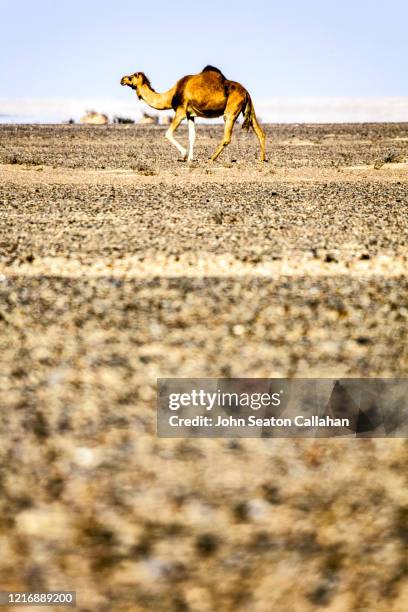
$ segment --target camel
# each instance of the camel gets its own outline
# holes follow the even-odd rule
[[[250,95],[240,83],[226,79],[220,70],[212,66],[206,66],[200,73],[183,77],[170,89],[164,93],[157,93],[151,86],[150,81],[143,72],[137,72],[121,79],[121,86],[127,86],[136,91],[137,97],[156,110],[174,109],[175,113],[173,120],[165,135],[168,140],[178,149],[184,160],[192,161],[194,153],[195,133],[194,117],[211,118],[224,117],[225,124],[224,137],[211,158],[214,162],[231,141],[232,131],[236,120],[241,113],[244,115],[243,128],[248,130],[252,126],[259,141],[261,152],[260,159],[265,162],[265,135],[257,120],[254,107]],[[187,118],[189,135],[189,146],[188,151],[175,139],[174,134],[180,123]]]

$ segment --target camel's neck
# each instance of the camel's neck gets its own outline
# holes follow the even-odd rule
[[[138,96],[147,104],[151,107],[158,110],[164,110],[172,108],[172,101],[175,91],[175,87],[162,94],[156,92],[150,87],[146,84],[145,84],[138,87],[137,92]]]

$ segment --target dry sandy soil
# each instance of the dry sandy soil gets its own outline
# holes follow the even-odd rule
[[[221,127],[198,127],[197,162],[187,167],[157,127],[1,126],[0,131],[0,550],[0,590],[77,590],[79,611],[127,611],[184,612],[237,611],[270,612],[352,611],[405,612],[408,608],[407,554],[408,524],[407,468],[408,448],[405,440],[166,440],[155,438],[156,377],[214,377],[407,376],[408,258],[408,124],[381,125],[268,126],[268,164],[258,164],[255,139],[237,130],[234,141],[215,165],[206,162],[221,134]]]

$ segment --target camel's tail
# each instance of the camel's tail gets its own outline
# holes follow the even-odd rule
[[[242,110],[244,117],[242,127],[247,130],[252,127],[259,141],[260,146],[261,150],[261,161],[265,161],[265,143],[266,139],[265,134],[258,122],[256,116],[254,107],[251,99],[248,93],[247,93],[245,105]]]
[[[255,114],[254,108],[250,95],[247,93],[246,101],[245,106],[243,109],[244,120],[242,126],[242,128],[248,131],[252,124],[252,119]]]

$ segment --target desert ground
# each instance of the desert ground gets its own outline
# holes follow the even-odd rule
[[[208,160],[222,134],[222,126],[197,126],[196,161],[190,165],[177,160],[177,152],[164,138],[165,128],[148,126],[0,126],[0,590],[76,590],[79,612],[210,612],[215,611],[292,612],[406,612],[408,605],[407,537],[408,533],[407,441],[398,439],[258,440],[157,439],[156,434],[156,379],[162,377],[406,377],[408,373],[407,323],[408,315],[408,124],[267,125],[267,164],[259,164],[256,138],[236,127],[232,144],[213,165]],[[181,127],[178,138],[185,143],[188,131]]]

